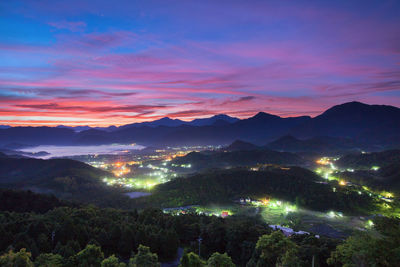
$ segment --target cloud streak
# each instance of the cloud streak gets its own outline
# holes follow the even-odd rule
[[[399,4],[395,2],[384,4],[368,3],[360,4],[337,1],[324,5],[317,3],[302,2],[290,5],[265,1],[221,1],[183,2],[173,8],[168,5],[161,7],[158,1],[149,0],[144,4],[128,1],[111,7],[107,1],[63,3],[56,5],[52,2],[26,2],[19,6],[8,3],[4,5],[7,15],[5,21],[19,21],[20,25],[1,34],[5,37],[0,42],[0,115],[15,118],[6,122],[16,125],[26,124],[30,117],[36,117],[35,125],[55,122],[45,117],[55,116],[60,119],[60,124],[77,124],[80,120],[95,125],[122,124],[170,116],[176,118],[189,119],[221,113],[242,117],[252,116],[260,110],[284,116],[314,115],[335,104],[356,100],[371,103],[400,105],[400,31]],[[75,121],[63,121],[61,116],[76,117]],[[30,36],[26,31],[37,33]]]
[[[71,21],[59,21],[57,22],[49,22],[48,24],[53,27],[57,29],[65,29],[73,32],[77,32],[84,31],[84,30],[86,27],[87,26],[85,22],[81,21],[75,21],[77,22]]]

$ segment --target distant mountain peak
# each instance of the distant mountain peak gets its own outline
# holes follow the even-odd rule
[[[259,147],[251,143],[241,140],[235,140],[232,144],[225,148],[227,149],[224,150],[230,151],[247,150],[254,150],[259,149]]]
[[[254,116],[251,118],[258,119],[264,119],[275,118],[279,118],[279,116],[270,114],[265,112],[259,112]]]
[[[326,112],[328,112],[330,110],[344,109],[348,109],[364,107],[369,107],[370,105],[362,103],[363,102],[353,101],[351,102],[347,102],[342,104],[336,105],[332,107],[325,111]]]
[[[318,136],[342,137],[355,139],[367,143],[383,144],[398,143],[400,139],[399,133],[400,131],[400,109],[396,107],[387,105],[371,105],[355,101],[334,106],[327,110],[325,112],[309,121],[292,129],[290,133],[297,137],[304,138],[309,138]]]
[[[186,124],[194,126],[205,126],[217,124],[220,125],[233,123],[240,120],[237,118],[231,117],[225,114],[218,114],[208,118],[195,119],[191,121],[186,123]]]
[[[346,102],[335,106],[344,106],[348,105],[357,106],[368,106],[370,105],[357,101],[349,101],[351,102]]]
[[[230,115],[222,114],[217,114],[211,117],[212,118],[225,119],[229,118],[227,119],[232,118],[234,118],[229,116]]]
[[[392,106],[384,105],[371,105],[356,101],[351,101],[353,102],[349,102],[333,106],[320,115],[321,116],[332,115],[341,115],[346,114],[350,115],[356,113],[362,113],[367,116],[366,112],[386,111],[399,110],[398,108]]]
[[[155,121],[170,121],[179,120],[177,119],[171,119],[171,118],[167,116],[162,118],[158,120]]]
[[[260,117],[268,115],[271,115],[265,112],[259,112],[254,116],[252,117]]]
[[[160,119],[159,119],[151,122],[167,122],[182,121],[178,119],[173,119],[167,116],[165,117],[164,117]]]

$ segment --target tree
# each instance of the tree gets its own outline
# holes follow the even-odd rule
[[[105,259],[101,262],[101,267],[124,267],[127,265],[124,263],[119,263],[119,262],[118,258],[113,255],[111,255],[111,256]]]
[[[297,252],[297,250],[293,249],[288,249],[280,259],[280,263],[278,263],[276,264],[281,266],[288,267],[301,267],[299,259],[296,254]]]
[[[87,245],[86,247],[75,255],[74,259],[77,265],[77,266],[88,267],[94,267],[101,266],[101,263],[104,258],[104,255],[99,246],[93,245]]]
[[[376,250],[377,246],[377,240],[367,233],[358,233],[357,235],[347,238],[343,244],[337,246],[335,251],[331,252],[331,257],[326,261],[329,265],[350,267],[351,266],[373,266],[379,263],[379,256]]]
[[[125,258],[128,258],[130,254],[136,246],[134,246],[135,239],[134,241],[134,235],[133,231],[129,228],[127,227],[123,227],[121,233],[122,233],[119,241],[118,248],[118,254]]]
[[[210,267],[235,267],[234,262],[233,264],[232,260],[226,253],[222,254],[215,252],[210,257],[207,262],[207,266]]]
[[[31,260],[31,253],[27,252],[25,248],[21,248],[19,252],[15,253],[11,250],[7,253],[0,256],[0,266],[9,267],[34,267],[34,265],[32,261]]]
[[[380,235],[378,235],[368,232],[360,232],[346,239],[342,244],[337,246],[335,250],[331,254],[327,261],[328,265],[339,266],[398,266],[400,259],[400,220],[396,218],[378,217],[374,219],[374,228],[378,231]]]
[[[36,242],[38,247],[39,251],[43,253],[50,252],[52,248],[51,244],[48,239],[46,235],[42,232],[42,233],[39,231],[40,234],[39,235]]]
[[[299,249],[297,254],[300,260],[302,266],[311,266],[313,261],[315,266],[327,266],[326,260],[330,257],[331,250],[332,252],[341,241],[337,239],[333,239],[325,237],[320,237],[318,238],[313,235],[295,235],[289,238],[298,245]]]
[[[299,266],[299,260],[297,256],[298,251],[298,247],[293,241],[288,238],[280,231],[275,231],[269,235],[265,235],[261,236],[257,242],[256,247],[258,253],[254,254],[257,255],[251,259],[248,265],[249,266],[255,265],[260,266],[276,266],[274,265],[283,266]]]
[[[63,258],[61,255],[57,254],[47,253],[43,253],[45,254],[41,254],[36,258],[35,263],[35,265],[42,267],[59,267],[63,266]]]
[[[70,243],[69,241],[66,245],[62,245],[59,241],[53,251],[53,253],[59,254],[60,255],[66,259],[75,255],[76,253],[72,247],[71,248]]]
[[[206,263],[196,254],[192,252],[188,252],[190,253],[184,253],[184,254],[181,259],[179,267],[202,267],[206,266]]]
[[[139,245],[138,249],[138,253],[133,257],[135,258],[131,258],[129,263],[129,267],[159,267],[160,265],[157,254],[151,252],[149,247],[141,245]]]

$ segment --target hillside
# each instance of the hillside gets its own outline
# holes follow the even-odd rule
[[[392,164],[398,164],[400,167],[400,150],[387,150],[387,151],[367,153],[348,154],[340,158],[336,163],[339,167],[348,168],[353,168],[360,169],[358,168],[366,169],[370,169],[374,166],[381,167]]]
[[[289,135],[287,135],[267,144],[266,147],[270,149],[281,151],[296,152],[317,152],[324,153],[345,151],[354,150],[360,150],[360,147],[363,147],[363,145],[359,144],[353,140],[348,138],[337,138],[325,136],[325,137],[320,136],[307,139],[299,139]]]
[[[77,207],[78,205],[58,199],[54,195],[38,194],[31,191],[24,191],[4,189],[0,189],[0,211],[19,212],[29,212],[44,213],[48,211],[57,207]]]
[[[240,140],[236,140],[231,144],[223,149],[225,151],[237,151],[250,150],[254,150],[261,149],[261,148],[255,145],[248,142],[245,142]]]
[[[400,145],[400,109],[392,106],[380,105],[369,105],[358,102],[351,102],[335,106],[329,109],[320,115],[305,123],[291,129],[290,134],[296,137],[303,138],[308,138],[318,136],[326,136],[337,137],[354,138],[362,142],[378,144],[383,144]]]
[[[360,196],[356,192],[346,191],[346,189],[339,189],[334,193],[330,185],[318,183],[320,177],[308,170],[297,167],[287,169],[276,168],[263,171],[250,171],[238,169],[219,171],[214,171],[196,175],[186,178],[179,178],[164,184],[157,186],[153,195],[146,199],[152,203],[158,203],[165,207],[172,207],[199,204],[222,203],[229,203],[242,197],[248,196],[261,198],[272,197],[293,202],[300,206],[316,210],[326,211],[331,209],[343,211],[353,211],[367,210],[372,208],[372,200],[364,194]]]
[[[53,194],[64,199],[97,204],[101,206],[129,207],[129,199],[121,195],[118,190],[107,187],[101,180],[103,177],[112,175],[104,171],[95,168],[81,162],[67,159],[56,159],[46,160],[27,158],[11,158],[2,156],[0,159],[0,187],[4,188],[30,190],[35,192]]]
[[[349,172],[342,172],[339,177],[351,182],[364,185],[378,191],[383,191],[383,190],[396,193],[396,195],[400,193],[400,150],[389,150],[380,152],[366,153],[348,154],[340,158],[336,163],[337,166],[344,169],[355,169],[355,171]]]
[[[237,151],[217,152],[192,152],[183,157],[179,157],[172,161],[172,164],[182,165],[183,164],[191,164],[192,168],[196,170],[212,168],[229,168],[241,166],[246,166],[260,164],[273,164],[296,165],[301,165],[306,163],[302,158],[295,154],[286,152],[280,152],[268,150],[235,150]]]
[[[367,186],[372,189],[378,191],[383,191],[394,192],[397,197],[400,193],[400,163],[392,163],[381,167],[378,171],[370,170],[365,170],[350,172],[345,172],[340,174],[339,177],[345,180],[353,183],[360,184]]]

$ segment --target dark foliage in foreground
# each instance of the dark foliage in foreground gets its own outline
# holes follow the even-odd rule
[[[159,266],[157,261],[165,261],[175,258],[178,247],[183,247],[187,251],[181,261],[183,267],[196,263],[205,267],[205,261],[196,256],[198,244],[197,240],[200,235],[203,240],[201,244],[201,257],[207,259],[208,267],[217,262],[227,264],[221,266],[231,266],[230,259],[238,266],[267,266],[279,264],[286,266],[310,266],[313,256],[316,266],[327,266],[327,263],[336,266],[360,266],[396,266],[399,260],[400,242],[400,220],[392,218],[378,217],[374,219],[375,228],[380,234],[360,233],[348,238],[343,242],[322,237],[317,238],[312,235],[297,235],[286,237],[278,232],[271,232],[270,228],[258,218],[238,217],[219,218],[193,214],[177,216],[167,215],[156,209],[147,209],[141,212],[98,208],[90,206],[80,208],[58,207],[43,214],[0,211],[0,264],[23,264],[17,266],[33,266],[33,262],[39,266],[125,266],[124,261],[130,266]],[[30,193],[19,193],[30,195],[36,206],[48,207],[48,197]],[[8,195],[4,195],[3,200],[6,200]],[[13,200],[18,192],[14,192]]]
[[[42,215],[30,213],[12,213],[4,212],[0,213],[0,233],[2,237],[0,241],[0,252],[5,253],[12,248],[15,252],[25,247],[32,255],[33,259],[44,253],[58,254],[65,259],[70,259],[89,244],[100,246],[105,257],[115,255],[121,259],[127,259],[132,256],[132,252],[137,253],[137,247],[141,244],[148,246],[152,252],[156,253],[161,261],[169,260],[175,257],[179,246],[197,252],[197,237],[202,236],[201,255],[205,258],[210,257],[214,252],[227,253],[238,266],[245,266],[253,254],[258,238],[262,235],[270,233],[270,228],[264,223],[256,219],[235,217],[225,219],[191,214],[176,216],[167,215],[158,210],[149,209],[139,213],[108,209],[99,209],[94,207],[78,208],[57,208]],[[336,242],[324,238],[307,240],[299,236],[298,242],[315,246],[314,250],[319,252],[319,260],[324,263],[330,250]],[[312,256],[306,247],[304,247],[304,257],[308,263]]]
[[[42,215],[30,213],[12,213],[4,212],[0,213],[0,234],[2,238],[0,242],[0,251],[6,252],[10,247],[17,251],[23,248],[27,248],[35,259],[40,253],[50,253],[59,254],[65,258],[73,256],[89,243],[100,245],[106,256],[114,254],[122,258],[129,258],[136,249],[140,243],[150,247],[152,252],[157,253],[160,260],[169,260],[175,258],[178,246],[197,248],[197,238],[202,235],[202,256],[207,257],[214,252],[228,252],[236,262],[246,263],[251,255],[258,237],[270,231],[268,227],[260,221],[248,218],[230,218],[225,220],[220,218],[195,215],[172,216],[164,214],[159,210],[148,209],[140,213],[109,209],[99,209],[94,207],[78,208],[57,208]]]

